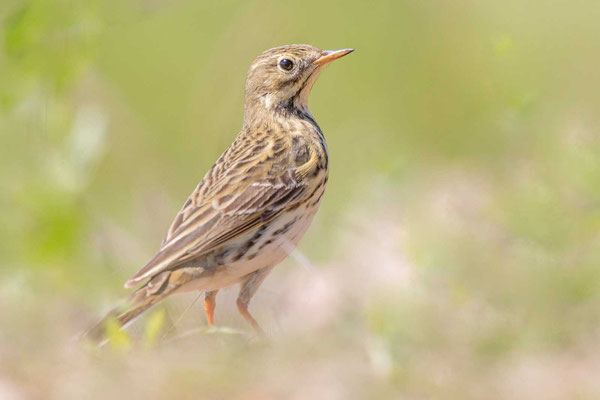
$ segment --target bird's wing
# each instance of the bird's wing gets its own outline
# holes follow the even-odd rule
[[[124,286],[131,287],[163,271],[195,258],[231,241],[251,230],[269,222],[287,208],[303,197],[306,187],[301,171],[297,171],[294,165],[288,165],[287,156],[271,142],[258,150],[256,146],[241,156],[228,155],[230,148],[208,173],[198,187],[192,194],[176,217],[158,253],[132,278]]]

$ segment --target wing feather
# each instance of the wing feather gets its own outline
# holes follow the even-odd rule
[[[158,253],[132,278],[126,282],[125,287],[131,287],[150,277],[207,253],[258,227],[268,223],[301,198],[307,186],[303,181],[297,179],[294,169],[288,169],[282,174],[253,182],[235,189],[235,185],[230,185],[221,197],[211,196],[203,199],[199,204],[188,200],[176,218]],[[194,198],[202,187],[202,183],[189,198]]]

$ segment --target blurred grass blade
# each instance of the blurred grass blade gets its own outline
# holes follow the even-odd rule
[[[126,352],[130,350],[132,342],[131,339],[127,333],[121,329],[119,323],[114,319],[110,319],[106,321],[105,329],[105,333],[108,340],[109,347],[120,352]]]
[[[143,342],[146,347],[152,347],[156,343],[160,333],[163,328],[166,316],[166,313],[164,309],[159,309],[151,314],[148,321],[145,326],[144,337]]]

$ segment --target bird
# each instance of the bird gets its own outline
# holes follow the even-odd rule
[[[319,74],[329,63],[354,51],[349,48],[337,50],[322,50],[309,45],[286,45],[267,50],[258,55],[248,70],[245,86],[244,117],[241,130],[233,142],[208,171],[176,215],[159,249],[152,259],[124,284],[127,289],[140,285],[123,305],[113,310],[89,331],[89,336],[99,338],[105,335],[107,320],[114,320],[123,328],[144,312],[173,294],[204,290],[204,307],[208,325],[213,327],[217,293],[220,289],[240,284],[236,305],[241,315],[259,335],[264,335],[264,331],[248,310],[249,302],[272,269],[289,255],[306,231],[319,207],[328,180],[329,158],[324,134],[307,106],[309,94]]]

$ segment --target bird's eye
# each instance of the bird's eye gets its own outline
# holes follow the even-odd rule
[[[288,59],[283,59],[279,61],[279,67],[282,69],[286,71],[290,71],[293,67],[294,65],[292,61]]]

